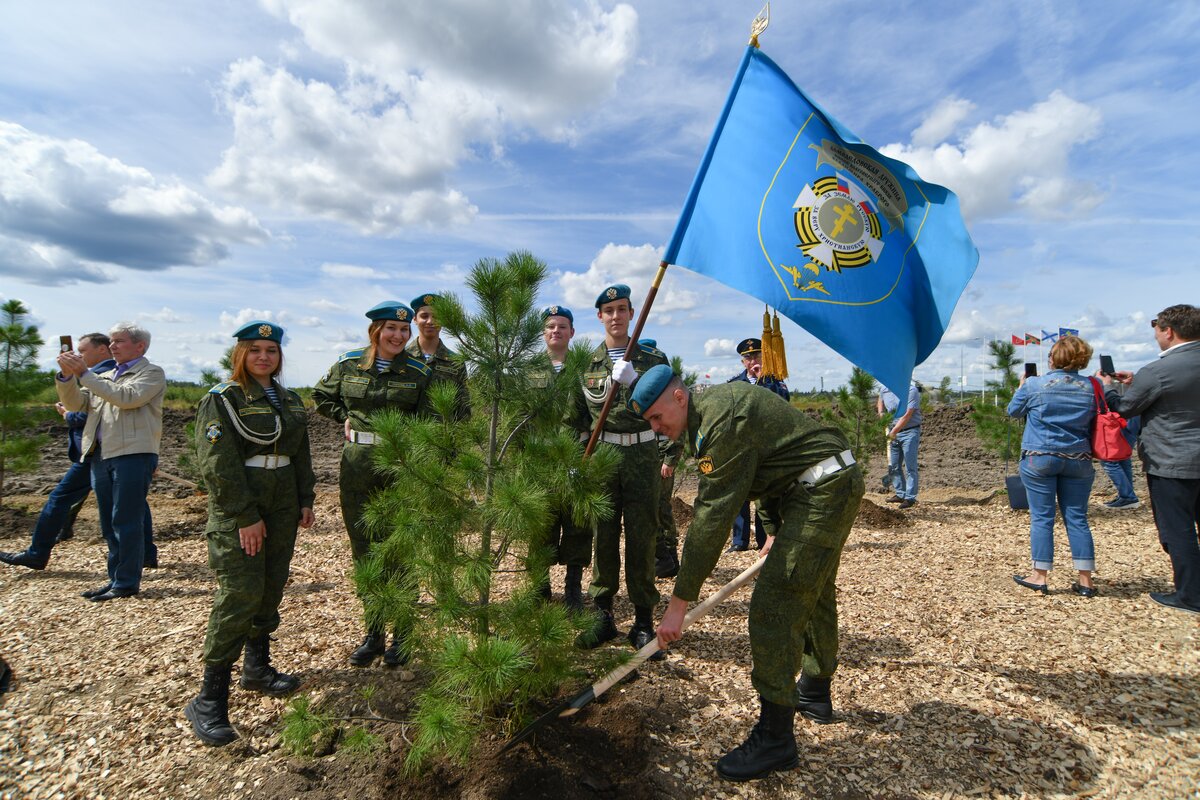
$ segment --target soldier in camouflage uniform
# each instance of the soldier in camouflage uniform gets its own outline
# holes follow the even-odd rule
[[[672,597],[657,633],[663,647],[679,638],[688,603],[697,599],[703,582],[712,572],[740,506],[748,498],[757,498],[779,527],[762,548],[769,554],[753,592],[748,619],[753,663],[752,682],[762,701],[761,719],[746,741],[716,762],[719,775],[730,780],[747,780],[798,764],[793,727],[795,710],[819,722],[833,721],[829,685],[836,667],[838,636],[835,581],[842,549],[864,493],[863,478],[843,435],[834,428],[818,424],[780,398],[741,382],[712,387],[694,397],[668,369],[655,367],[635,383],[628,404],[659,432],[673,438],[685,432],[700,473],[695,510]]]
[[[345,352],[314,388],[313,395],[318,413],[343,424],[346,439],[341,456],[339,483],[341,512],[350,542],[353,562],[357,565],[367,558],[373,537],[363,523],[365,507],[372,495],[387,484],[388,478],[375,470],[371,454],[376,439],[370,419],[377,411],[390,410],[414,415],[431,413],[426,390],[433,374],[431,368],[404,350],[411,333],[412,310],[397,301],[384,301],[367,312],[370,345]],[[363,642],[350,656],[352,666],[369,666],[381,653],[387,666],[396,666],[407,661],[402,632],[393,630],[392,646],[387,646],[384,630],[368,630]]]
[[[673,516],[672,500],[674,493],[676,467],[683,451],[682,441],[672,442],[665,437],[658,436],[659,446],[662,457],[661,480],[657,513],[657,522],[655,560],[655,578],[671,578],[677,575],[679,566],[678,555],[678,529]],[[640,339],[638,343],[657,349],[657,342],[653,339]]]
[[[409,342],[406,349],[410,355],[423,361],[432,371],[432,383],[451,383],[457,386],[457,396],[455,410],[455,420],[469,419],[471,412],[465,365],[454,360],[454,353],[445,346],[440,337],[441,326],[437,324],[432,305],[440,296],[436,294],[428,293],[412,299],[412,306],[418,335]]]
[[[271,322],[255,321],[240,329],[232,356],[233,380],[214,386],[200,403],[195,422],[199,467],[209,491],[206,533],[210,566],[219,579],[204,646],[204,678],[200,693],[184,710],[197,736],[207,744],[221,746],[238,738],[228,720],[228,694],[232,665],[245,646],[240,686],[278,697],[294,692],[301,682],[277,670],[270,664],[269,636],[281,623],[278,610],[288,575],[298,527],[312,526],[315,478],[311,462],[306,412],[299,396],[283,387],[276,379],[283,365],[279,346],[284,330]]]
[[[662,459],[657,436],[640,416],[632,413],[623,405],[629,390],[618,385],[616,398],[599,439],[618,447],[622,459],[608,487],[615,509],[613,517],[598,524],[595,532],[593,581],[589,590],[599,612],[599,626],[580,640],[584,647],[594,647],[619,636],[612,614],[613,598],[620,584],[620,549],[623,517],[625,546],[625,578],[628,595],[635,608],[635,623],[627,638],[637,650],[654,638],[653,609],[660,597],[654,581],[654,558]],[[605,342],[597,348],[576,395],[573,410],[568,413],[567,424],[580,432],[581,439],[587,439],[604,403],[612,379],[624,384],[654,366],[669,364],[663,352],[645,345],[636,346],[630,363],[621,358],[629,342],[628,328],[633,315],[629,287],[619,284],[606,288],[596,300],[597,316],[605,327]]]

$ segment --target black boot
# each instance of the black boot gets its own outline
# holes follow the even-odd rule
[[[639,651],[657,637],[653,623],[653,609],[643,607],[635,607],[635,624],[629,632],[627,637],[634,649]],[[666,656],[661,649],[650,656],[649,660],[657,661],[661,660]]]
[[[795,708],[803,717],[821,724],[829,724],[834,722],[830,688],[831,684],[831,678],[815,678],[802,675],[796,685],[796,701]]]
[[[18,552],[0,552],[0,562],[16,566],[21,566],[40,571],[45,569],[48,561],[42,561],[35,558],[27,550]]]
[[[564,589],[564,604],[570,612],[581,613],[584,609],[582,589],[582,577],[583,567],[578,565],[567,565]]]
[[[400,666],[408,663],[409,659],[409,655],[406,640],[408,635],[401,633],[397,628],[393,632],[392,644],[383,652],[383,662],[385,666],[392,667]]]
[[[618,637],[620,633],[615,624],[612,611],[612,598],[595,598],[596,612],[595,624],[592,630],[578,636],[576,642],[577,646],[586,649],[593,649],[598,646]]]
[[[386,637],[384,633],[372,631],[368,633],[359,647],[353,651],[349,658],[351,665],[358,667],[369,666],[375,658],[383,654],[386,644]]]
[[[232,665],[223,666],[206,666],[199,695],[186,705],[184,712],[186,718],[191,722],[194,733],[206,744],[213,746],[223,746],[239,738],[228,721],[228,696]]]
[[[271,666],[269,648],[269,635],[264,633],[257,637],[246,641],[244,648],[242,670],[240,685],[243,689],[247,689],[278,697],[286,696],[296,691],[300,686],[300,681],[293,676],[280,672]]]
[[[744,742],[717,761],[716,768],[720,778],[732,781],[744,781],[765,777],[774,771],[791,769],[797,766],[799,762],[793,727],[795,711],[793,707],[776,705],[760,698],[762,707],[760,719]]]
[[[680,566],[677,554],[674,549],[665,549],[656,557],[655,568],[655,578],[671,578],[677,576]]]

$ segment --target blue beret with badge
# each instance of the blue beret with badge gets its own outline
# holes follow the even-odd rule
[[[638,344],[647,346],[651,348],[657,349],[657,343],[655,339],[649,338],[644,338],[639,340]]]
[[[233,334],[234,338],[240,341],[249,340],[268,340],[280,343],[285,330],[277,324],[261,320],[256,320],[248,323]]]
[[[615,284],[608,287],[600,293],[596,300],[595,305],[597,309],[601,308],[604,304],[616,301],[623,298],[629,300],[631,305],[631,290],[629,286],[622,284]]]
[[[762,343],[760,339],[756,338],[748,338],[741,341],[736,348],[736,352],[741,356],[762,352]]]
[[[570,323],[573,329],[573,314],[570,309],[563,306],[553,305],[543,309],[542,315],[544,320],[552,316],[560,316],[566,318]]]
[[[669,365],[660,364],[652,367],[644,373],[633,383],[626,404],[628,409],[641,416],[657,401],[670,383],[675,374]]]
[[[366,312],[364,316],[373,321],[390,321],[411,322],[413,317],[412,309],[398,301],[386,300],[377,304]]]
[[[424,293],[412,299],[411,304],[412,309],[417,310],[425,306],[431,306],[436,300],[440,299],[440,295],[433,293]]]

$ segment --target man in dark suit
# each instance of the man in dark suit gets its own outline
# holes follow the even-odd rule
[[[49,561],[52,548],[57,542],[70,537],[67,532],[72,524],[79,505],[84,502],[91,489],[91,476],[90,455],[82,460],[82,434],[87,417],[86,412],[70,412],[59,402],[56,407],[68,425],[68,453],[71,465],[50,494],[36,522],[29,548],[17,553],[0,552],[0,561],[12,565],[38,570],[44,569]],[[117,366],[109,350],[109,337],[102,333],[89,333],[80,338],[77,350],[90,371],[98,375]]]
[[[1151,600],[1173,609],[1200,614],[1200,424],[1200,324],[1200,308],[1180,304],[1165,309],[1151,322],[1160,351],[1159,358],[1135,373],[1119,372],[1114,376],[1098,375],[1108,388],[1105,396],[1110,407],[1128,418],[1141,414],[1142,430],[1138,448],[1146,476],[1160,542],[1172,562],[1175,593],[1150,593]],[[1113,387],[1113,378],[1125,387],[1123,392]]]

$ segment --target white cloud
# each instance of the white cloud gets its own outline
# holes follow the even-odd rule
[[[261,320],[283,324],[286,320],[286,313],[278,313],[263,309],[243,308],[235,313],[221,312],[219,319],[220,330],[226,330],[231,333],[254,320]]]
[[[368,280],[372,279],[381,280],[389,278],[389,275],[369,267],[348,264],[332,263],[321,264],[320,272],[326,276],[338,279],[361,280]]]
[[[704,352],[705,356],[710,357],[718,355],[736,355],[736,343],[731,339],[723,339],[713,338],[705,341],[704,346]]]
[[[347,309],[345,306],[335,303],[325,298],[323,298],[307,303],[308,307],[318,311],[333,312],[343,312]]]
[[[183,323],[191,321],[191,317],[181,314],[166,306],[156,312],[143,312],[138,314],[139,319],[153,322],[174,323]]]
[[[564,272],[559,274],[559,284],[563,292],[564,303],[570,307],[589,309],[594,307],[596,298],[603,289],[614,283],[622,283],[630,286],[634,308],[639,309],[646,296],[662,258],[663,248],[647,244],[637,246],[608,243],[595,257],[584,273]],[[658,315],[664,312],[688,310],[700,304],[701,296],[696,292],[671,287],[665,280],[654,302],[653,311],[660,322],[664,319]]]
[[[58,286],[78,282],[108,282],[114,280],[112,265],[150,272],[176,266],[207,266],[228,258],[232,244],[265,242],[270,236],[249,211],[237,207],[217,205],[173,178],[161,179],[142,168],[130,166],[104,155],[87,142],[43,136],[14,123],[0,122],[0,272],[34,283]]]
[[[936,132],[950,133],[946,123],[963,109],[942,105],[914,134],[912,145],[888,144],[880,152],[910,164],[924,179],[946,186],[958,194],[965,216],[972,218],[988,217],[1022,209],[1040,217],[1068,217],[1086,213],[1103,201],[1103,193],[1092,183],[1072,178],[1069,161],[1072,149],[1099,136],[1102,119],[1098,110],[1056,91],[1044,101],[988,123],[979,124],[963,136],[959,144],[919,143],[918,137],[926,141]]]
[[[267,9],[297,26],[311,50],[341,65],[344,75],[339,83],[305,79],[255,58],[240,60],[229,67],[219,96],[234,124],[233,143],[209,179],[213,185],[277,206],[336,220],[368,233],[389,234],[407,227],[464,225],[478,211],[464,194],[449,184],[449,176],[461,163],[482,154],[501,155],[506,134],[530,129],[553,139],[571,139],[570,118],[609,94],[632,56],[636,42],[636,12],[622,3],[607,12],[594,2],[570,5],[546,0],[381,3],[364,0],[266,0]]]
[[[929,114],[912,134],[912,144],[917,147],[932,147],[946,140],[957,129],[959,125],[975,108],[975,103],[956,97],[949,97],[941,101]]]
[[[314,316],[299,317],[294,324],[304,327],[316,328],[323,327],[324,321],[322,318]]]

